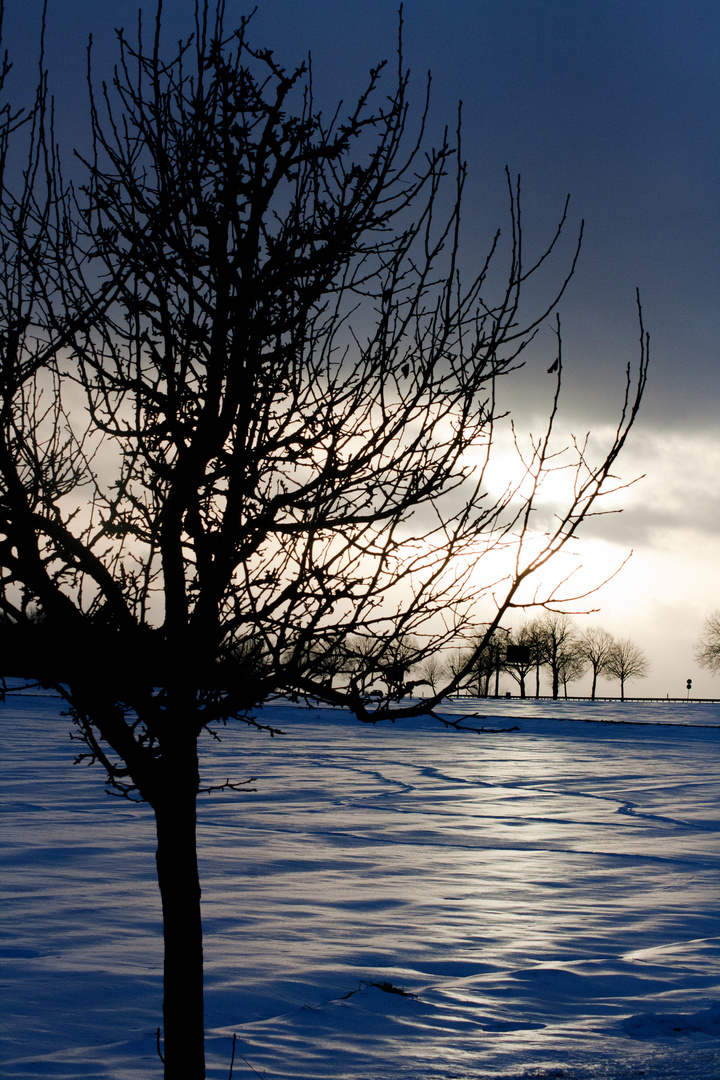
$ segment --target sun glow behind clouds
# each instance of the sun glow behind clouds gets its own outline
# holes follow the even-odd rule
[[[489,504],[507,502],[505,521],[515,516],[515,522],[502,544],[488,551],[479,548],[476,575],[486,575],[490,565],[490,579],[509,582],[535,560],[541,559],[549,544],[553,552],[551,559],[529,578],[516,599],[526,604],[551,598],[555,600],[580,598],[616,573],[629,553],[601,546],[592,551],[574,535],[564,544],[555,537],[559,528],[566,534],[576,518],[571,512],[587,509],[593,517],[614,513],[618,508],[618,499],[628,484],[613,475],[601,485],[600,494],[588,509],[584,495],[593,493],[592,471],[595,464],[602,462],[615,434],[610,428],[592,439],[584,437],[575,440],[569,431],[558,433],[545,446],[544,435],[520,435],[506,423],[496,425],[488,467],[484,453],[478,450],[466,456],[476,478],[481,472]]]
[[[720,599],[720,562],[717,542],[720,508],[717,478],[720,473],[720,441],[715,432],[672,433],[642,425],[633,431],[613,471],[617,477],[564,551],[556,555],[537,577],[544,590],[564,580],[562,595],[569,597],[590,594],[566,608],[576,613],[579,630],[598,624],[617,636],[633,638],[646,652],[652,664],[651,676],[633,688],[638,695],[684,696],[686,678],[693,678],[693,694],[709,697],[720,696],[718,681],[699,668],[693,658],[693,645],[701,631],[704,618]],[[572,471],[563,467],[571,458],[560,456],[553,463],[560,467],[547,475],[538,495],[527,541],[532,550],[565,507],[572,494]],[[523,473],[509,430],[497,428],[491,467],[484,473],[490,497],[497,497],[509,484],[519,485]],[[512,560],[508,551],[479,562],[474,573],[494,580],[511,572]],[[589,443],[591,460],[600,460],[613,431],[609,426],[593,428]],[[568,426],[557,435],[557,449],[569,444]],[[573,687],[573,693],[584,693],[582,682]],[[523,621],[519,611],[508,623]],[[520,596],[525,601],[532,599],[532,590]],[[584,432],[581,421],[574,430]]]

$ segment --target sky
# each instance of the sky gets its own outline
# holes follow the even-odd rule
[[[463,103],[463,151],[469,170],[463,245],[469,267],[476,253],[483,257],[495,229],[508,223],[504,168],[522,176],[527,237],[535,245],[550,237],[567,194],[571,193],[570,232],[585,220],[583,248],[576,275],[561,304],[565,374],[561,421],[566,430],[599,438],[610,429],[621,402],[625,365],[638,359],[638,334],[635,289],[640,288],[645,326],[651,337],[651,371],[643,411],[619,466],[624,480],[645,476],[614,503],[624,512],[589,521],[576,551],[586,570],[601,580],[633,550],[626,568],[591,600],[598,612],[578,618],[578,626],[599,625],[644,647],[652,666],[650,678],[631,687],[637,695],[684,696],[688,677],[697,696],[720,696],[720,678],[699,669],[691,654],[706,616],[720,607],[720,429],[720,286],[719,247],[720,7],[712,0],[435,0],[405,0],[404,51],[419,109],[428,69],[433,71],[429,137],[439,139],[445,124],[455,126],[458,101]],[[350,100],[363,89],[368,69],[382,59],[393,61],[398,27],[397,0],[357,0],[348,6],[333,0],[262,0],[253,18],[253,39],[290,67],[312,54],[314,88],[320,101]],[[92,33],[98,75],[109,75],[114,55],[114,26],[136,26],[138,0],[50,0],[47,54],[62,140],[76,139],[85,115],[85,48]],[[42,0],[5,0],[5,37],[15,65],[17,95],[32,84],[37,49],[31,21],[39,16]],[[532,369],[508,391],[509,405],[527,428],[538,425],[536,379],[554,346],[550,327],[540,335]],[[166,6],[167,40],[174,41],[191,26],[192,0],[175,0]],[[228,24],[250,11],[250,5],[226,0]]]

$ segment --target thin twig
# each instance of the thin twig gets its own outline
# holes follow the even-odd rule
[[[255,1075],[259,1077],[264,1078],[266,1074],[258,1072],[242,1055],[238,1055],[241,1059],[251,1070]]]
[[[234,1063],[236,1043],[237,1037],[236,1033],[233,1033],[232,1052],[229,1075],[229,1080],[232,1080],[233,1067]]]

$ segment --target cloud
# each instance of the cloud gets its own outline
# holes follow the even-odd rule
[[[598,536],[614,542],[668,551],[677,546],[680,538],[688,555],[695,546],[716,545],[720,518],[720,438],[715,430],[701,428],[692,433],[647,429],[633,432],[619,462],[619,470],[624,478],[643,477],[612,499],[621,513],[588,520],[583,532],[585,536]]]

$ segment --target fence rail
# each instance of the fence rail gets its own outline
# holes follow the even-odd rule
[[[596,694],[594,699],[589,696],[577,696],[565,695],[554,698],[550,695],[540,695],[528,694],[524,699],[518,694],[501,693],[497,695],[491,694],[486,695],[481,699],[506,700],[544,701],[601,702],[612,702],[624,704],[637,703],[650,703],[654,702],[667,703],[698,704],[720,704],[720,698],[680,697],[661,696],[651,697],[624,697]],[[461,693],[452,696],[459,698],[472,698],[477,699],[478,695],[466,693]]]

